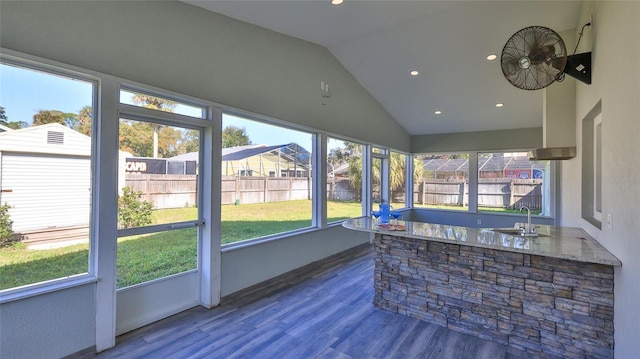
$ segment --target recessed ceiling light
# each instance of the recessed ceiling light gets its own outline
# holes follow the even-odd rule
[[[442,113],[442,111],[438,110],[437,109],[434,113],[437,115],[443,114]]]
[[[499,108],[503,107],[505,105],[502,103],[496,103],[496,105],[495,106]]]
[[[497,57],[497,55],[493,54],[488,55],[486,58],[488,59],[486,60],[492,61],[496,59]]]
[[[331,0],[331,4],[334,5],[338,5],[342,4],[344,0]]]
[[[415,70],[414,70],[410,72],[410,75],[415,76],[419,75],[419,71]]]

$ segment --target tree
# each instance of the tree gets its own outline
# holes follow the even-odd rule
[[[176,106],[177,106],[177,102],[170,100],[148,95],[146,94],[134,92],[133,95],[133,103],[146,108],[162,111],[169,112],[173,112]],[[162,126],[158,124],[151,124],[153,131],[153,150],[152,157],[157,158],[159,155],[159,131]]]
[[[175,101],[148,95],[146,94],[134,92],[133,95],[133,103],[142,107],[162,111],[169,112],[173,112],[178,103]]]
[[[182,154],[199,151],[200,146],[199,137],[199,131],[190,129],[183,131],[181,140],[179,142],[179,151],[178,149],[179,154]]]
[[[77,120],[72,128],[78,132],[91,137],[91,128],[93,120],[93,111],[91,106],[83,106],[80,110],[76,118]]]
[[[241,128],[233,125],[229,125],[223,130],[222,137],[222,147],[224,148],[240,146],[252,144],[246,132],[245,128]]]
[[[22,121],[18,121],[14,122],[8,121],[8,117],[6,114],[4,106],[0,106],[0,124],[1,124],[8,127],[12,129],[18,129],[25,128],[29,126],[26,122]]]
[[[58,123],[66,126],[73,129],[75,127],[77,120],[77,115],[72,113],[66,113],[61,111],[55,110],[41,110],[33,116],[33,126],[42,125],[52,123]]]
[[[119,133],[120,149],[128,152],[137,157],[167,158],[186,152],[182,152],[180,146],[180,140],[184,137],[180,131],[168,126],[160,126],[145,122],[122,120],[119,127]],[[158,133],[155,139],[154,133]]]
[[[14,122],[10,122],[2,123],[5,125],[10,128],[15,130],[24,128],[29,127],[29,124],[23,121],[18,121]]]

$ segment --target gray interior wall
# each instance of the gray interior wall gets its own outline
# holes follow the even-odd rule
[[[640,296],[640,209],[640,145],[637,138],[640,133],[640,77],[636,70],[640,53],[640,2],[584,2],[577,27],[577,31],[593,17],[593,27],[585,29],[578,53],[592,51],[592,85],[584,85],[577,81],[576,96],[576,133],[578,156],[574,159],[562,162],[561,184],[563,199],[560,206],[561,216],[561,225],[582,227],[622,261],[622,267],[616,268],[614,283],[615,295],[615,357],[620,358],[636,358],[640,352],[640,342],[637,338],[640,320],[640,308],[637,303]],[[582,218],[581,202],[582,178],[582,152],[585,148],[582,142],[582,121],[601,100],[602,106],[602,202],[603,218],[601,230]],[[606,222],[607,213],[612,215],[611,227]],[[612,54],[624,54],[624,56],[612,56]]]
[[[444,153],[468,151],[496,151],[505,150],[537,148],[542,146],[542,127],[538,128],[531,128],[507,130],[472,132],[439,134],[412,136],[411,141],[411,153]]]
[[[4,359],[45,358],[58,358],[95,345],[95,284],[88,284],[0,305],[0,358]]]
[[[324,230],[308,232],[295,236],[229,251],[222,251],[222,272],[221,295],[225,296],[250,286],[337,253],[369,241],[369,233],[349,230],[339,226],[334,226]]]
[[[326,48],[213,13],[194,6],[174,1],[137,2],[109,1],[31,1],[27,2],[2,2],[0,16],[0,43],[3,47],[101,72],[278,119],[340,134],[405,151],[409,150],[410,137],[336,59]],[[320,85],[321,80],[330,85],[331,95],[324,106]]]

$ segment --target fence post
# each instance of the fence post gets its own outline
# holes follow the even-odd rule
[[[264,184],[264,203],[267,203],[268,201],[268,185],[269,177],[265,177]]]
[[[512,177],[510,180],[510,198],[509,203],[510,201],[510,206],[515,209],[516,205],[516,196],[514,192],[514,180]]]
[[[235,194],[235,200],[238,201],[240,200],[240,195],[239,180],[239,176],[234,176]]]
[[[292,200],[293,196],[292,197],[293,191],[293,177],[289,177],[289,192],[288,190],[289,195],[288,200]]]
[[[463,195],[462,198],[462,206],[468,205],[469,201],[468,199],[469,193],[469,184],[467,180],[464,180],[462,184]]]
[[[146,184],[145,189],[145,196],[147,201],[151,202],[151,190],[150,179],[151,178],[147,177],[145,183]]]
[[[422,181],[421,186],[422,184],[421,193],[421,204],[426,204],[426,181],[423,177]]]

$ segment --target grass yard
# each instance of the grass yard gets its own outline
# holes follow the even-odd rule
[[[197,263],[195,227],[158,233],[150,235],[125,237],[118,240],[117,285],[120,288],[196,268]],[[0,249],[0,290],[85,273],[88,267],[88,244],[79,244],[61,248],[45,250],[28,250],[23,243],[17,243],[12,246]],[[222,240],[223,244],[279,233],[311,226],[311,200],[294,201],[259,204],[228,205],[222,206]],[[332,222],[362,215],[360,203],[352,202],[328,202],[328,221]],[[153,213],[154,223],[168,223],[196,219],[198,209],[191,207],[177,209],[159,210]]]

